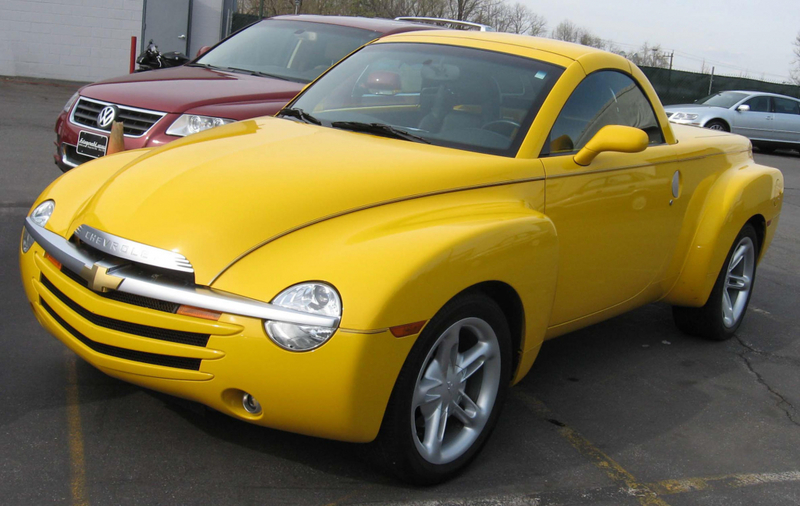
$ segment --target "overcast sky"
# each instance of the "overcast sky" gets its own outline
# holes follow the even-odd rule
[[[674,68],[699,71],[704,57],[708,66],[715,66],[717,73],[737,75],[746,70],[750,77],[778,81],[787,79],[793,58],[792,42],[800,30],[800,0],[671,0],[665,1],[643,0],[518,0],[547,19],[549,31],[565,18],[603,38],[613,40],[624,50],[636,50],[642,43],[661,44],[665,50],[675,50]]]

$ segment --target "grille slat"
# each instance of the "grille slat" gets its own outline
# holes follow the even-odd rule
[[[176,313],[180,305],[166,301],[115,291],[107,292],[93,292],[98,295],[116,301],[169,313]],[[60,271],[72,280],[85,288],[89,289],[87,281],[75,273],[64,267]]]
[[[122,348],[97,342],[90,339],[73,327],[57,314],[45,301],[40,298],[40,304],[56,321],[60,325],[68,332],[85,345],[96,352],[106,355],[133,361],[168,367],[192,370],[200,370],[201,359],[181,357],[144,352]]]
[[[100,129],[97,123],[97,115],[107,105],[115,105],[119,108],[118,120],[123,122],[123,130],[126,135],[137,137],[144,135],[156,123],[164,116],[164,114],[155,112],[149,112],[131,109],[125,106],[107,103],[100,103],[88,100],[81,97],[78,101],[73,110],[71,121],[76,124],[90,127]]]
[[[47,289],[74,312],[86,320],[96,325],[113,330],[133,335],[154,339],[205,348],[211,335],[149,326],[115,319],[96,314],[84,308],[68,297],[51,283],[43,274],[40,281]]]
[[[80,100],[78,105],[76,106],[76,110],[81,110],[91,112],[99,113],[103,109],[104,105],[93,102],[86,101],[84,100]]]
[[[74,116],[78,119],[85,120],[88,124],[92,124],[92,123],[96,124],[96,114],[94,115],[86,113],[83,111],[75,111]]]

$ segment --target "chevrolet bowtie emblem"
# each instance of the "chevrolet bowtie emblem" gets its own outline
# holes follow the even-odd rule
[[[117,289],[122,282],[122,278],[121,278],[108,274],[108,268],[95,264],[90,268],[84,267],[83,277],[88,281],[89,288],[95,291],[104,292]]]

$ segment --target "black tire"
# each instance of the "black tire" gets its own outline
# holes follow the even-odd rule
[[[715,130],[719,130],[727,132],[730,132],[730,128],[728,126],[724,121],[717,119],[713,119],[705,123],[704,128]]]
[[[414,485],[430,485],[442,482],[456,475],[475,458],[488,439],[495,426],[506,397],[511,378],[511,338],[508,324],[500,307],[490,298],[478,292],[468,292],[455,298],[443,307],[425,328],[412,348],[398,377],[386,410],[380,432],[373,445],[373,452],[382,466],[402,480]],[[433,367],[434,351],[444,337],[445,331],[458,322],[460,324],[466,320],[472,321],[481,320],[490,326],[495,335],[499,353],[497,359],[486,359],[485,363],[472,377],[484,384],[487,378],[497,379],[497,375],[486,373],[493,371],[499,362],[499,381],[496,385],[496,396],[488,416],[477,437],[460,456],[446,463],[432,463],[424,457],[417,445],[423,445],[420,423],[429,423],[421,414],[421,407],[412,410],[412,403],[418,380],[423,377],[423,371]],[[449,430],[453,430],[456,436],[449,441],[458,441],[458,436],[463,427],[455,416],[448,416],[449,424],[444,432],[446,441]],[[459,337],[459,345],[456,351],[461,351],[461,342],[469,340],[470,336]],[[470,332],[469,327],[464,327],[457,335]],[[462,383],[466,390],[468,383]],[[457,402],[462,402],[459,394]]]
[[[698,308],[674,306],[672,307],[673,319],[676,325],[683,333],[693,336],[719,341],[727,340],[733,336],[743,321],[753,290],[756,274],[756,264],[753,264],[750,279],[750,287],[743,302],[743,308],[738,318],[730,325],[726,324],[722,309],[725,287],[728,275],[728,268],[735,250],[747,239],[753,244],[755,258],[757,259],[760,246],[754,226],[748,222],[742,229],[733,244],[724,262],[708,300],[704,306]]]

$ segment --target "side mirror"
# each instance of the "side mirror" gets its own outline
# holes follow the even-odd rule
[[[588,166],[599,153],[609,151],[631,153],[640,152],[647,148],[649,144],[649,137],[643,130],[633,127],[617,125],[607,125],[599,130],[579,152],[573,157],[576,164],[583,166]]]
[[[209,50],[211,49],[211,46],[203,46],[197,51],[196,58],[199,57],[204,54]]]
[[[741,104],[743,105],[740,105],[735,109],[739,112],[745,112],[750,111],[750,106],[746,104]]]

